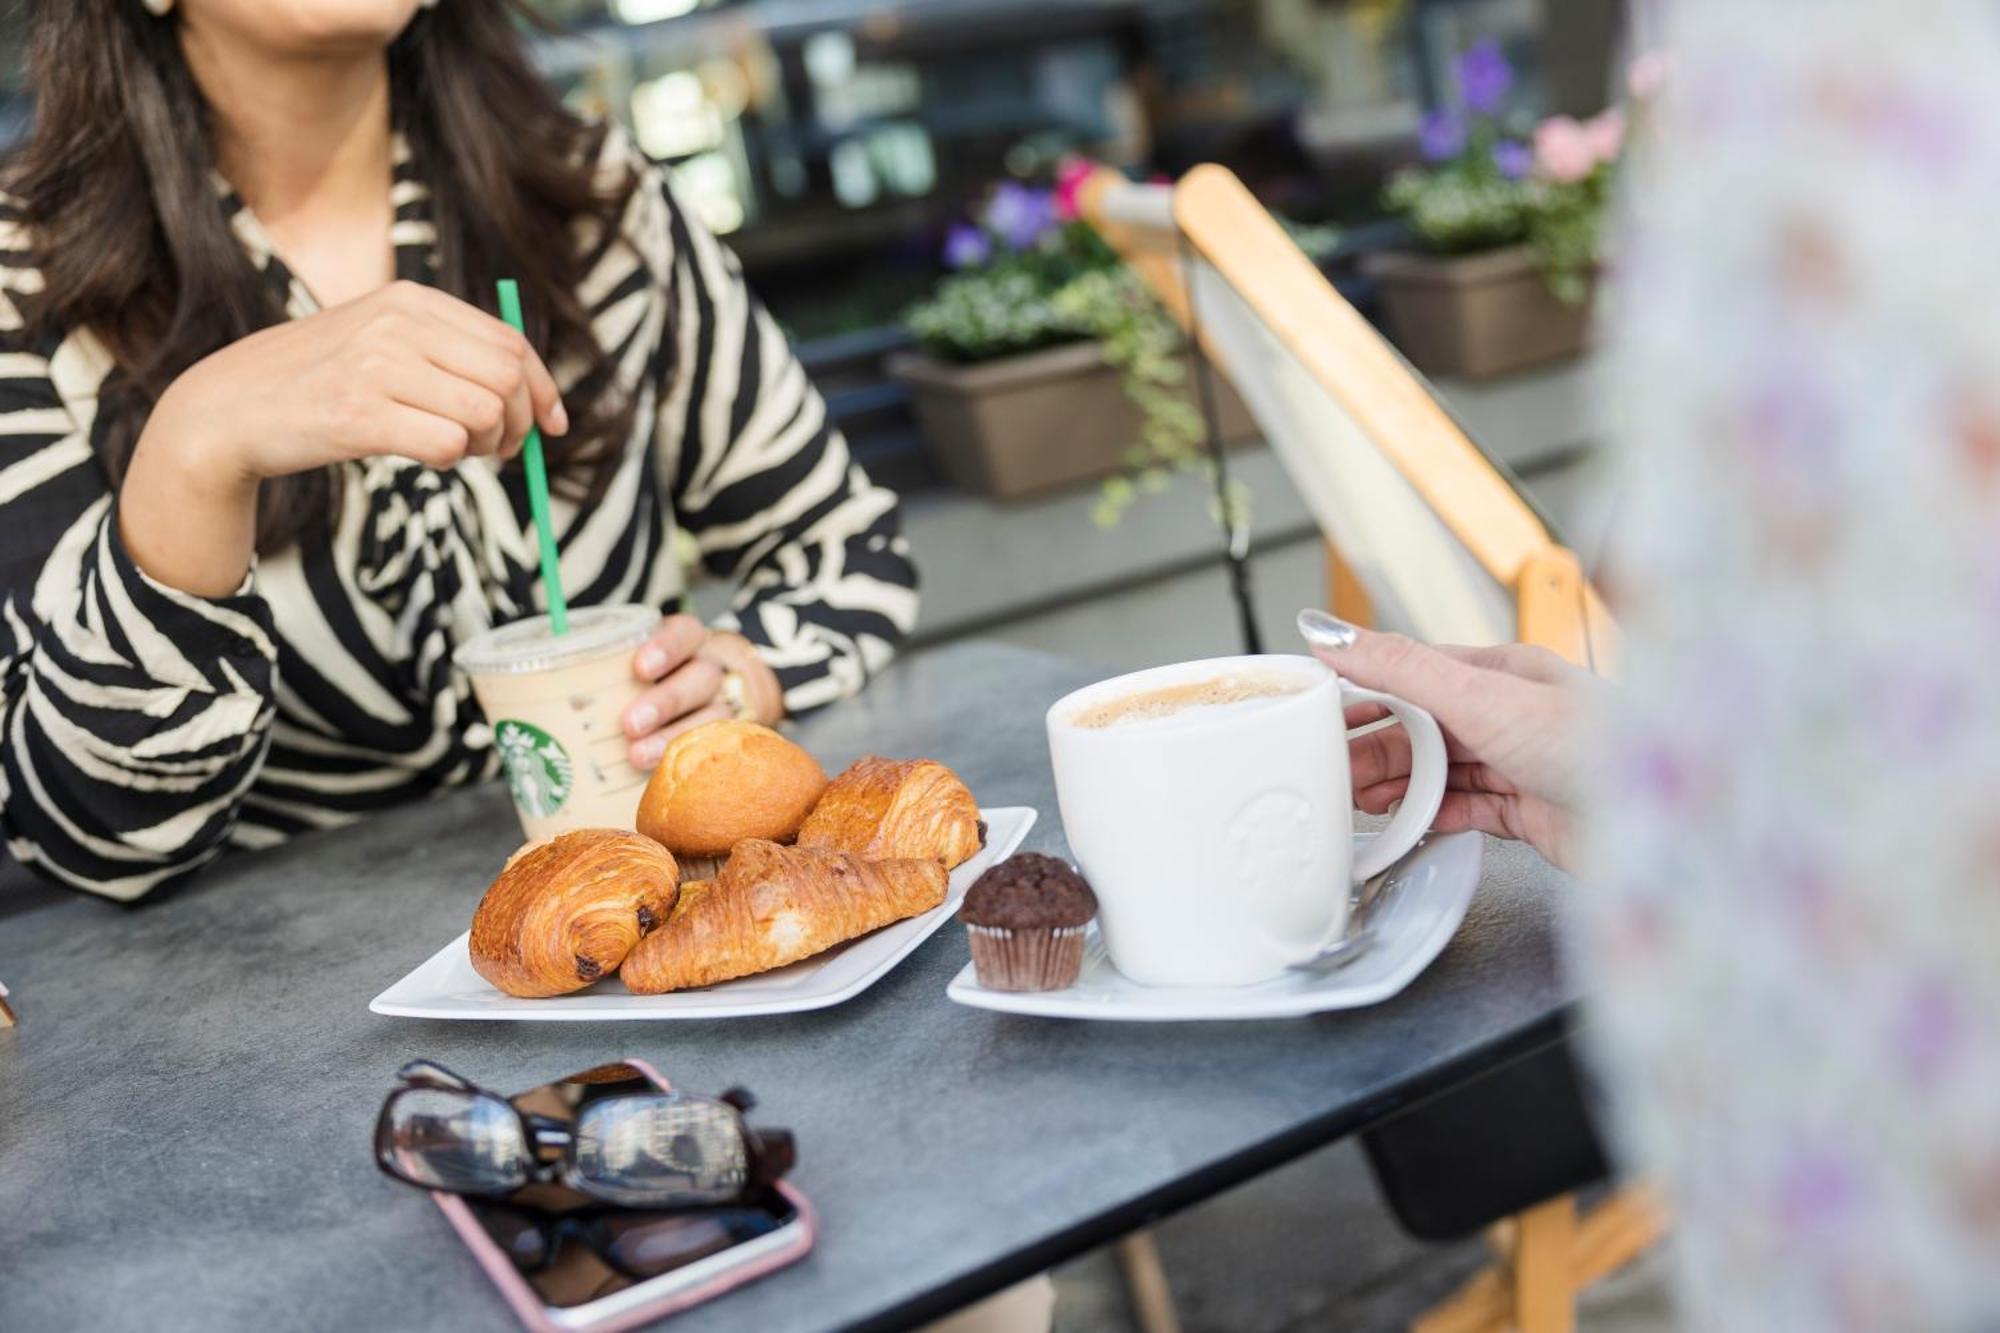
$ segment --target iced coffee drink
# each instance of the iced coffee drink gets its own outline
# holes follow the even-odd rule
[[[553,635],[548,616],[538,615],[490,630],[458,648],[453,661],[467,674],[487,720],[523,830],[531,841],[583,827],[633,828],[637,803],[649,775],[630,766],[620,715],[645,685],[633,672],[632,656],[660,621],[659,610],[638,604],[572,608],[565,635]]]

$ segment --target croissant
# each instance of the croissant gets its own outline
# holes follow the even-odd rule
[[[706,986],[784,966],[889,924],[937,907],[946,897],[947,872],[936,859],[866,860],[840,852],[785,847],[768,841],[746,840],[737,846],[717,879],[690,885],[679,908],[665,926],[640,942],[626,959],[620,977],[631,992],[649,994]]]
[[[587,986],[618,968],[641,937],[669,917],[677,901],[679,872],[671,853],[647,837],[617,829],[582,829],[524,849],[508,862],[475,909],[469,944],[472,965],[481,976],[508,995],[533,998],[565,994]]]
[[[797,845],[844,851],[870,859],[939,857],[948,870],[974,855],[984,842],[986,829],[973,796],[957,775],[944,765],[929,759],[896,761],[868,755],[851,766],[829,785],[799,830]]]

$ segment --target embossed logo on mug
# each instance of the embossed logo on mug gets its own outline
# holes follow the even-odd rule
[[[1235,881],[1244,888],[1294,883],[1312,873],[1322,853],[1325,831],[1314,817],[1312,804],[1299,790],[1279,788],[1260,792],[1241,806],[1230,820],[1226,830]]]

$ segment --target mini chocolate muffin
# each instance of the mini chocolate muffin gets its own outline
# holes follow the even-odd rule
[[[977,977],[981,986],[1002,991],[1039,991],[1063,989],[1075,983],[1081,969],[1087,927],[1098,911],[1095,896],[1085,881],[1065,862],[1044,854],[1022,852],[990,868],[970,888],[958,917],[966,926]]]

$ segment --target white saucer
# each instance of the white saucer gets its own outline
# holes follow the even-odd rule
[[[372,1012],[394,1016],[440,1019],[551,1021],[678,1020],[732,1018],[791,1013],[827,1007],[850,999],[878,981],[949,920],[977,875],[1013,852],[1034,824],[1037,812],[1027,806],[981,809],[987,825],[986,846],[951,873],[945,902],[936,908],[784,968],[702,989],[646,996],[632,994],[613,976],[572,995],[524,1000],[500,992],[473,970],[464,933],[370,1002]]]
[[[1242,987],[1168,988],[1142,986],[1121,975],[1106,956],[1096,925],[1090,929],[1082,972],[1074,986],[1052,992],[1001,992],[980,987],[971,963],[958,973],[947,989],[948,998],[968,1006],[1035,1016],[1126,1021],[1236,1020],[1294,1016],[1376,1004],[1395,996],[1431,964],[1455,934],[1477,889],[1483,860],[1483,838],[1475,832],[1431,837],[1389,873],[1380,910],[1371,918],[1378,937],[1369,950],[1343,968],[1325,973],[1299,971],[1265,982]]]

